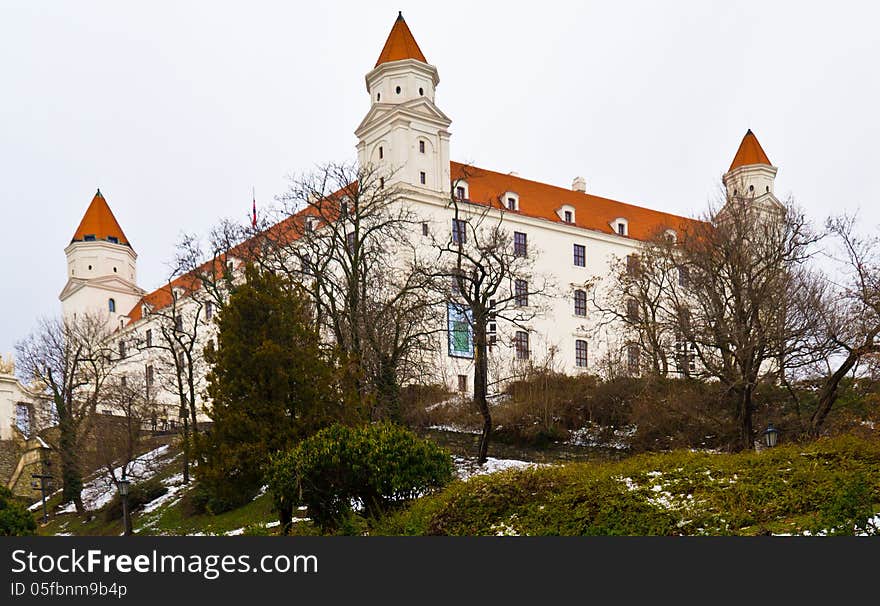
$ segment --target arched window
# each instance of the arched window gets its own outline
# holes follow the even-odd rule
[[[111,297],[108,301],[108,306],[109,312],[114,313],[116,312],[116,307],[115,300]]]

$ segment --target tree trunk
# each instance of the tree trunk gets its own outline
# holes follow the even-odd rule
[[[738,390],[738,414],[740,423],[739,452],[753,449],[753,390],[751,386],[747,385]]]
[[[60,458],[62,479],[62,502],[73,502],[79,515],[85,513],[81,495],[83,483],[79,466],[76,431],[73,420],[68,412],[62,409],[59,421],[60,436],[59,441]]]
[[[861,355],[859,351],[855,349],[850,351],[847,357],[840,366],[826,381],[819,395],[818,402],[818,406],[811,418],[810,425],[810,432],[813,437],[818,437],[824,422],[838,396],[838,388],[841,381],[848,373],[858,361]]]
[[[478,457],[478,464],[482,465],[487,461],[488,449],[492,428],[492,421],[487,399],[488,385],[488,368],[486,334],[487,322],[484,317],[478,317],[485,315],[474,313],[474,350],[475,357],[474,380],[474,402],[483,417],[483,426],[479,444]]]
[[[183,483],[188,485],[189,481],[189,421],[186,412],[181,416],[183,421],[183,451],[182,455],[183,461]]]

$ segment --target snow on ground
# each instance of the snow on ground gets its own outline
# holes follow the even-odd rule
[[[531,462],[512,459],[500,459],[489,457],[483,466],[478,466],[475,459],[455,456],[453,459],[456,476],[461,479],[465,480],[478,475],[484,475],[512,469],[523,469],[541,466],[541,464]]]
[[[183,474],[179,473],[163,480],[163,484],[168,487],[168,491],[164,494],[146,504],[142,510],[142,513],[149,513],[157,509],[167,503],[179,497],[178,493],[188,487],[183,482]]]
[[[99,509],[110,502],[116,492],[116,487],[106,474],[102,473],[84,484],[82,492],[82,498],[85,509],[91,511]],[[164,445],[138,457],[130,463],[126,477],[135,482],[139,482],[149,478],[156,474],[158,470],[157,461],[167,453],[169,446]],[[74,503],[69,503],[58,513],[72,513],[76,511]],[[122,476],[122,466],[113,470],[117,478]]]
[[[608,448],[624,450],[629,448],[629,439],[636,434],[637,426],[626,426],[612,431],[612,438],[608,440],[603,439],[603,429],[599,426],[591,424],[572,431],[569,439],[564,443],[576,446],[602,448]]]
[[[428,426],[427,429],[441,431],[456,433],[460,433],[476,435],[480,435],[482,431],[478,430],[465,428],[456,425],[450,424],[443,425],[436,425]]]

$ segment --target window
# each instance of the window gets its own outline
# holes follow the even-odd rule
[[[573,261],[575,266],[585,267],[585,246],[576,244],[573,247]]]
[[[378,151],[379,159],[383,159],[384,157],[384,151],[382,146],[379,146]]]
[[[468,379],[467,375],[458,375],[458,392],[467,392]]]
[[[385,181],[384,177],[380,177],[379,181],[379,185],[380,189],[384,189]]]
[[[30,410],[26,403],[17,403],[15,410],[15,426],[26,436],[30,436]]]
[[[377,102],[381,100],[381,93],[377,93],[377,94],[376,98]]]
[[[124,340],[120,340],[118,345],[120,358],[121,356],[123,359],[126,355],[126,344]]]
[[[518,257],[525,257],[527,253],[527,235],[522,232],[514,232],[514,255]]]
[[[456,189],[456,198],[460,200],[464,200],[465,198],[465,188],[462,186],[457,186]]]
[[[640,369],[640,352],[638,344],[632,343],[627,346],[627,370],[629,374],[635,376],[639,375]]]
[[[116,273],[117,273],[117,267],[114,266],[113,268],[113,272]]]
[[[90,270],[92,270],[92,265],[88,265],[88,270],[92,271]]]
[[[354,252],[356,244],[356,237],[354,232],[350,232],[346,234],[346,247],[350,253]]]
[[[118,244],[119,242],[118,238],[114,236],[108,236],[107,239],[108,242]]]
[[[428,223],[424,221],[421,225],[422,227],[422,235],[424,236],[428,236],[429,234],[429,230]]]
[[[522,279],[517,279],[515,282],[515,302],[517,306],[528,306],[528,284],[526,280]]]
[[[633,298],[627,299],[627,319],[631,321],[639,321],[639,304],[637,300]]]
[[[627,227],[625,223],[621,222],[617,222],[617,233],[622,236],[625,236],[627,231]]]
[[[205,315],[207,320],[211,320],[213,316],[213,303],[209,301],[207,301],[205,307]]]
[[[234,265],[232,261],[228,261],[226,265],[227,271],[231,273],[234,269]]]
[[[180,352],[178,355],[178,368],[181,369],[185,369],[186,367],[186,358],[184,352]]]
[[[116,304],[114,299],[110,298],[108,301],[108,308],[109,312],[114,313],[116,312]]]
[[[517,208],[516,199],[512,197],[508,197],[507,200],[507,206],[508,210],[514,211],[518,209]]]
[[[182,316],[178,315],[176,316],[175,317],[175,330],[179,332],[183,332],[183,320]]]
[[[453,270],[453,275],[450,276],[451,288],[452,294],[457,295],[461,294],[461,290],[464,285],[464,277],[463,273],[457,270]]]
[[[587,367],[588,358],[587,357],[587,341],[579,339],[575,341],[576,367],[583,368]]]
[[[688,286],[690,282],[690,278],[689,269],[687,266],[678,266],[678,282],[680,286]]]
[[[153,385],[154,379],[154,370],[152,365],[148,365],[146,368],[146,383],[148,387]]]
[[[400,94],[402,89],[400,88],[402,87],[398,86],[396,88],[396,93],[399,94]]]
[[[676,368],[679,373],[685,376],[689,376],[696,371],[696,356],[694,344],[680,339],[675,343],[676,357]]]
[[[151,329],[147,329],[146,334],[146,343],[147,347],[151,347],[152,345],[152,331]]]
[[[587,310],[587,296],[586,291],[582,290],[574,290],[574,311],[575,315],[583,317],[586,316]]]
[[[452,238],[454,243],[459,244],[466,243],[467,239],[466,228],[466,223],[464,220],[456,219],[452,219]]]
[[[425,153],[425,141],[421,140],[419,142],[419,152],[423,154]]]
[[[515,344],[516,358],[519,360],[525,360],[529,359],[529,336],[527,332],[523,331],[518,331],[515,333],[514,346]]]
[[[424,95],[424,90],[421,86],[419,89],[419,95],[422,96]]]
[[[627,256],[627,275],[634,276],[638,274],[640,267],[640,260],[637,254],[632,254]]]
[[[488,332],[491,333],[495,333],[497,330],[497,323],[489,323],[488,328]]]
[[[127,378],[126,376],[122,376],[120,379],[120,383],[123,388],[125,388],[127,385]]]
[[[564,221],[567,223],[572,223],[573,219],[571,211],[564,211]]]
[[[84,241],[96,241],[96,237],[95,234],[85,234],[83,238]]]
[[[425,183],[426,185],[426,173],[423,171],[421,171],[420,174],[420,183],[424,185]]]

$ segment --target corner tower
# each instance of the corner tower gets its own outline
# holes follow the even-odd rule
[[[371,102],[370,109],[355,132],[359,140],[357,148],[360,166],[377,166],[386,176],[383,181],[390,186],[396,184],[427,192],[448,194],[450,186],[449,160],[449,126],[452,122],[435,104],[435,93],[439,78],[437,68],[428,63],[400,12],[375,65],[366,76],[366,86]]]
[[[771,208],[781,208],[782,206],[774,194],[774,185],[777,167],[773,166],[753,132],[749,129],[743,138],[727,173],[724,174],[723,179],[728,198],[734,197],[754,200],[757,204]]]
[[[78,314],[89,313],[106,314],[110,326],[119,327],[127,314],[135,305],[144,293],[136,284],[136,254],[112,212],[106,200],[98,189],[65,251],[67,259],[67,283],[59,296],[64,316],[74,317]]]

